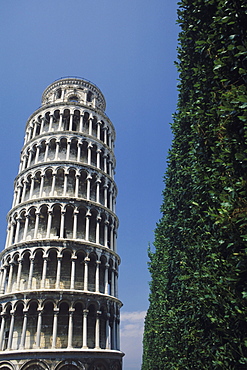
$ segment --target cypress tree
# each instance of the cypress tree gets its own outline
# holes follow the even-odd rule
[[[143,345],[143,370],[230,369],[247,369],[247,86],[247,41],[246,37],[247,17],[247,0],[181,0],[178,5],[178,19],[181,29],[179,36],[178,59],[178,68],[180,76],[178,104],[172,127],[174,138],[168,157],[168,164],[165,180],[164,200],[162,206],[162,215],[155,232],[155,252],[149,251],[151,279],[150,288],[150,303],[145,322]]]

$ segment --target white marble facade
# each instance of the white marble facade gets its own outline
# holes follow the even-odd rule
[[[118,219],[115,213],[117,190],[114,177],[116,163],[114,153],[115,129],[105,113],[105,99],[98,87],[86,80],[78,78],[63,78],[52,83],[42,94],[42,106],[31,115],[26,124],[24,144],[21,153],[19,171],[14,184],[14,194],[12,207],[8,214],[8,228],[5,248],[1,255],[0,298],[0,369],[16,369],[31,370],[48,369],[65,370],[88,369],[95,370],[122,369],[122,358],[123,354],[120,350],[119,333],[121,302],[118,298],[118,272],[120,261],[117,251],[117,241]]]

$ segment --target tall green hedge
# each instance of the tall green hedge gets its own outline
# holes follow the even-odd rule
[[[174,138],[168,157],[168,167],[165,179],[164,201],[162,207],[162,217],[157,226],[155,233],[155,252],[149,251],[151,279],[150,288],[150,305],[146,316],[143,345],[143,370],[230,369],[247,369],[247,40],[246,36],[247,20],[247,0],[183,0],[178,5],[178,21],[181,27],[178,52],[178,68],[180,75],[178,106],[172,126]]]

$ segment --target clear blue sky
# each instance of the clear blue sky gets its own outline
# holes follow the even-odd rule
[[[56,79],[69,75],[83,77],[95,83],[101,90],[106,98],[107,106],[106,112],[115,126],[117,134],[116,148],[117,168],[116,180],[118,187],[117,212],[120,222],[118,237],[118,251],[122,260],[120,268],[119,285],[120,298],[123,302],[122,337],[122,350],[126,352],[124,363],[124,370],[139,370],[141,361],[141,335],[144,311],[148,308],[149,281],[147,249],[149,243],[153,243],[155,226],[160,216],[160,207],[162,202],[163,178],[166,167],[166,157],[172,138],[169,124],[176,109],[177,95],[177,72],[175,67],[178,27],[176,23],[176,1],[168,0],[68,0],[7,0],[0,3],[1,22],[0,27],[1,57],[0,64],[0,97],[1,127],[0,168],[1,172],[0,191],[1,202],[0,213],[0,232],[1,250],[4,246],[6,233],[6,215],[11,206],[13,191],[13,182],[18,170],[20,151],[23,144],[24,129],[27,118],[40,106],[42,91]]]

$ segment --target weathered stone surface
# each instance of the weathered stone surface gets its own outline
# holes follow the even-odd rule
[[[113,152],[115,136],[115,131],[111,122],[104,112],[105,100],[100,90],[91,82],[75,78],[66,78],[54,82],[43,93],[41,107],[31,115],[27,122],[24,144],[21,154],[19,172],[15,180],[13,205],[8,214],[8,230],[5,248],[1,255],[0,304],[1,315],[0,336],[0,369],[21,369],[25,370],[48,369],[60,370],[75,369],[95,370],[122,369],[122,354],[120,350],[119,335],[119,320],[121,304],[118,298],[118,270],[120,259],[117,253],[116,240],[118,221],[115,211],[117,188],[114,181],[115,157]]]

